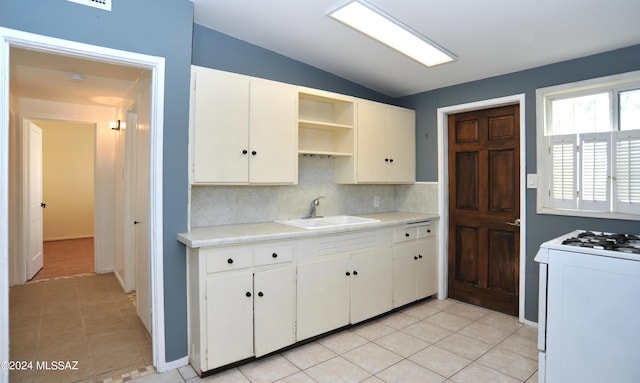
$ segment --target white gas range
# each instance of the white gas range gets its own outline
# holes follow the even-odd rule
[[[535,258],[540,263],[538,347],[539,351],[539,383],[601,382],[634,383],[640,382],[640,284],[640,237],[635,235],[604,233],[578,230],[542,244]]]

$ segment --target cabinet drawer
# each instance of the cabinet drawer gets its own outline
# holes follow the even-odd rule
[[[418,238],[418,228],[414,227],[400,227],[395,229],[394,236],[394,242],[402,242],[414,240]]]
[[[286,243],[288,244],[278,244],[261,246],[255,247],[254,260],[255,266],[283,263],[292,261],[293,257],[293,245]]]
[[[433,227],[429,224],[421,226],[416,227],[416,228],[418,232],[418,238],[427,238],[434,237],[436,233],[435,232],[434,227]]]
[[[206,267],[207,273],[211,273],[234,270],[251,267],[252,265],[252,254],[251,247],[245,247],[213,248],[204,248],[200,249],[206,260]]]

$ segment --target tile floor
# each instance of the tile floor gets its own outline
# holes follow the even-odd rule
[[[149,372],[140,370],[152,364],[151,339],[136,314],[136,309],[128,295],[124,294],[114,275],[110,274],[76,276],[32,283],[12,287],[9,292],[10,320],[10,360],[20,361],[78,361],[77,370],[53,371],[10,371],[11,383],[30,382],[98,382],[122,374],[133,377]]]
[[[201,379],[195,373],[189,366],[158,375],[152,375],[132,380],[136,383],[271,383],[346,383],[351,382],[386,383],[486,383],[537,382],[537,329],[519,324],[516,318],[452,300],[427,300],[386,316],[325,337],[311,343],[235,368]]]

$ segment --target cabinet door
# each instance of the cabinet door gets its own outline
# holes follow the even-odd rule
[[[262,272],[254,273],[254,321],[255,353],[258,357],[295,343],[295,329],[294,325],[295,317],[294,309],[295,305],[295,266],[291,266]]]
[[[435,237],[431,237],[417,242],[418,246],[418,254],[419,260],[417,270],[416,298],[421,299],[437,293],[438,289],[438,268],[437,245]]]
[[[416,164],[415,153],[415,115],[414,111],[400,108],[387,107],[387,134],[388,156],[393,161],[388,164],[387,178],[388,182],[395,183],[411,183],[415,182],[415,168]]]
[[[386,140],[386,106],[371,102],[358,102],[357,140],[357,181],[365,183],[370,182],[386,182],[387,176],[387,168],[389,157],[387,154],[388,148]]]
[[[207,332],[207,370],[215,368],[253,356],[253,273],[246,273],[212,277],[208,277],[206,282]]]
[[[249,177],[251,183],[284,183],[293,184],[297,183],[298,160],[297,147],[298,143],[297,126],[297,91],[295,87],[289,85],[263,80],[252,79],[250,95],[250,158]]]
[[[350,265],[348,257],[343,257],[306,263],[298,265],[297,274],[297,342],[338,328],[349,324],[350,296]]]
[[[193,152],[193,183],[248,183],[248,162],[249,156],[243,151],[248,151],[249,129],[249,77],[203,68],[196,68],[193,73],[195,77],[195,89],[193,89],[193,134],[192,138]]]
[[[418,259],[418,247],[417,242],[413,241],[401,245],[397,245],[394,249],[394,307],[399,307],[412,302],[416,300],[416,282]]]
[[[350,317],[351,323],[357,323],[388,311],[392,309],[393,299],[393,256],[391,247],[356,255],[351,257],[351,313]]]

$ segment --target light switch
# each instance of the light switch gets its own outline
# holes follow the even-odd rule
[[[536,189],[537,187],[537,174],[527,174],[527,188],[532,189]]]

